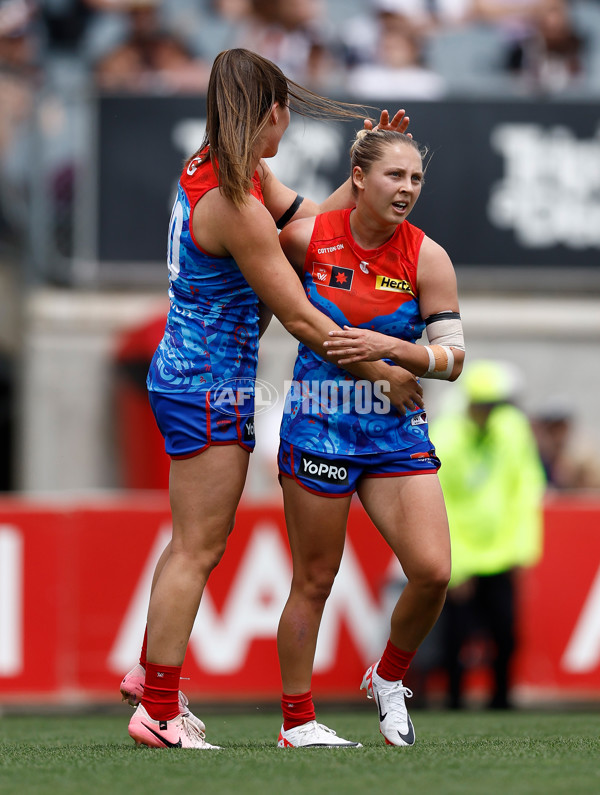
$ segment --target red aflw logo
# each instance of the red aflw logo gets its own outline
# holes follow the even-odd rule
[[[325,263],[321,263],[313,262],[313,269],[312,273],[315,283],[321,285],[346,290],[351,289],[354,272],[352,268],[346,268]]]

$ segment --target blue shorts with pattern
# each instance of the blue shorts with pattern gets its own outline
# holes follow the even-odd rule
[[[149,400],[159,429],[165,440],[165,451],[171,458],[178,459],[193,457],[213,445],[237,444],[250,452],[254,449],[255,443],[253,396],[245,396],[246,402],[242,409],[238,406],[224,411],[222,401],[215,397],[214,389],[201,392],[180,393],[149,392]]]
[[[302,449],[281,439],[278,456],[279,476],[291,478],[308,491],[325,497],[344,497],[355,493],[361,477],[399,477],[437,472],[441,465],[431,442],[427,441],[402,450],[360,455],[348,455],[317,453]]]

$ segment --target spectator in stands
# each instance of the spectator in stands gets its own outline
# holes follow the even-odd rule
[[[583,63],[582,59],[585,41],[575,27],[570,15],[570,10],[566,0],[542,0],[531,15],[531,28],[514,41],[509,48],[507,56],[507,68],[522,84],[525,89],[551,94],[567,90],[575,85],[583,76]]]
[[[251,0],[252,12],[238,32],[237,45],[254,51],[274,62],[290,77],[316,90],[333,90],[339,84],[342,62],[338,55],[338,48],[321,0],[296,0],[286,3],[275,0]]]
[[[511,665],[516,645],[515,607],[518,570],[538,562],[542,547],[542,504],[545,482],[535,440],[527,416],[513,403],[517,396],[518,376],[507,363],[481,360],[469,364],[462,375],[467,407],[461,412],[448,412],[432,424],[431,437],[443,465],[439,473],[448,512],[452,549],[452,577],[442,617],[444,664],[449,680],[450,708],[464,707],[463,679],[469,642],[483,634],[491,654],[494,689],[488,707],[502,709],[510,708]]]
[[[363,64],[377,63],[379,43],[384,32],[389,24],[393,25],[398,16],[410,20],[412,28],[420,33],[430,30],[434,24],[434,18],[431,13],[427,0],[370,0],[370,7],[366,12],[350,18],[342,26],[341,34],[344,50],[345,61],[347,68],[352,69]]]
[[[563,0],[541,0],[531,17],[532,27],[512,43],[507,56],[507,66],[510,72],[521,81],[525,88],[551,94],[566,90],[574,85],[583,74],[583,63],[582,59],[585,41],[576,29],[571,19],[568,4]]]
[[[554,396],[549,399],[533,414],[532,423],[549,488],[558,490],[573,489],[600,489],[600,460],[582,441],[575,436],[575,408],[572,402],[559,396]]]
[[[48,0],[40,5],[40,17],[45,32],[47,48],[52,52],[78,53],[86,32],[96,13],[96,8],[103,11],[103,6],[98,5],[103,0]]]
[[[386,12],[385,24],[379,27],[373,60],[350,69],[347,76],[347,91],[356,96],[374,100],[383,99],[399,99],[404,100],[409,98],[431,100],[440,98],[445,92],[444,78],[424,64],[423,34],[407,15]]]
[[[505,42],[504,69],[518,79],[515,87],[523,93],[557,93],[573,86],[583,79],[583,58],[586,42],[573,20],[573,7],[568,0],[472,0],[472,20],[490,24],[499,30]]]
[[[238,22],[247,18],[251,12],[251,0],[212,0],[211,4],[211,11],[226,20],[233,22]]]
[[[230,47],[231,43],[238,40],[239,32],[245,27],[252,15],[252,0],[207,0],[206,7],[201,26],[199,26],[197,32],[202,45],[201,50],[209,60],[217,56],[219,52]]]
[[[126,38],[97,60],[95,65],[94,74],[97,85],[104,90],[142,92],[176,93],[181,92],[201,92],[206,89],[210,70],[208,64],[194,53],[189,45],[182,38],[166,28],[160,14],[160,0],[118,0],[119,6],[127,16],[129,29]]]

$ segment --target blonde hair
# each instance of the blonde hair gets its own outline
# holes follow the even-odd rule
[[[422,162],[428,152],[427,147],[422,146],[411,137],[394,130],[378,129],[380,130],[362,130],[358,131],[350,149],[351,171],[358,166],[364,173],[368,173],[372,165],[382,157],[386,146],[392,144],[403,143],[413,148],[419,155]],[[354,194],[358,191],[352,179],[352,190]]]
[[[217,175],[222,194],[240,208],[247,202],[252,185],[254,149],[257,140],[269,120],[271,108],[275,102],[307,117],[352,119],[363,118],[365,114],[364,106],[330,100],[317,94],[286,78],[280,68],[267,59],[249,50],[239,48],[222,51],[214,60],[207,91],[207,126],[202,144],[190,160],[197,156],[208,146],[211,161]]]

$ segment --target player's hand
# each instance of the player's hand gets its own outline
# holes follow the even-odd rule
[[[376,130],[380,129],[391,130],[405,134],[409,137],[412,137],[411,134],[406,132],[410,122],[410,120],[404,109],[399,109],[390,121],[388,110],[381,110],[380,119],[378,124],[374,126],[372,119],[365,119],[364,124],[364,129],[371,130]]]
[[[395,341],[394,338],[377,332],[359,328],[344,326],[343,330],[333,330],[329,332],[329,338],[324,342],[324,346],[327,350],[327,358],[334,361],[338,365],[342,366],[358,362],[378,360],[391,357],[391,347]]]
[[[416,377],[411,373],[399,367],[389,367],[390,372],[387,378],[389,386],[383,390],[386,395],[394,407],[402,414],[424,408],[423,394],[423,390]]]

